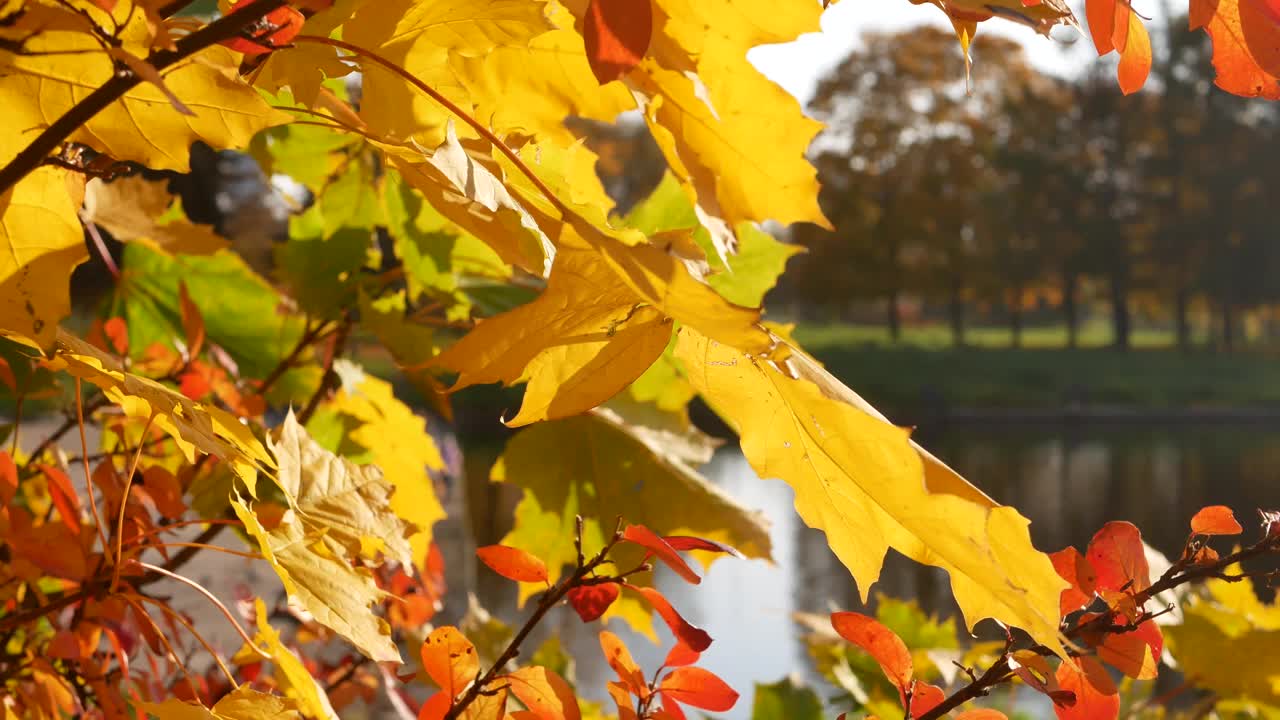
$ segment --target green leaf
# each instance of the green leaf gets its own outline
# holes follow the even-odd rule
[[[755,698],[752,711],[751,720],[821,720],[823,707],[821,700],[811,688],[799,684],[795,677],[786,677],[774,683],[768,684],[757,683],[755,687]]]
[[[318,317],[333,318],[355,301],[360,278],[358,271],[365,263],[374,237],[369,229],[343,227],[330,236],[309,236],[293,237],[286,243],[277,248],[276,259],[279,273],[290,293],[301,308]]]
[[[416,300],[424,293],[465,298],[458,294],[459,276],[472,275],[504,280],[511,276],[511,270],[490,247],[474,236],[463,231],[443,216],[408,185],[398,173],[388,172],[384,183],[383,198],[388,230],[394,240],[396,254],[403,261],[410,300]]]
[[[693,237],[706,256],[711,271],[706,281],[725,298],[736,304],[751,307],[760,306],[765,295],[776,283],[790,257],[804,251],[802,247],[780,242],[751,223],[741,222],[734,229],[739,243],[736,252],[729,257],[727,268],[714,247],[710,232],[701,225],[692,203],[678,181],[669,172],[650,196],[636,205],[625,218],[626,224],[649,235],[683,229],[694,229]]]
[[[203,316],[208,340],[226,350],[237,363],[243,376],[263,378],[292,350],[303,331],[301,317],[282,311],[282,301],[278,293],[234,252],[226,250],[205,256],[166,256],[139,244],[131,243],[124,250],[124,269],[115,298],[118,313],[125,317],[130,336],[130,347],[140,352],[154,342],[169,343],[172,337],[184,337],[178,291],[179,282],[185,282],[190,296]]]

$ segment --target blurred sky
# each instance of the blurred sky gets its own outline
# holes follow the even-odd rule
[[[749,58],[761,71],[805,103],[810,99],[821,75],[840,61],[856,44],[860,35],[868,31],[895,31],[926,24],[949,28],[950,24],[941,10],[931,4],[913,5],[905,0],[842,0],[828,9],[822,17],[823,32],[805,35],[795,42],[752,49]],[[1001,34],[1021,41],[1033,63],[1044,71],[1066,76],[1076,74],[1089,63],[1108,61],[1098,59],[1089,40],[1068,27],[1055,28],[1053,40],[1037,34],[1028,28],[998,18],[979,25],[979,33]],[[1134,6],[1148,18],[1158,13],[1158,4],[1149,0],[1137,0]],[[1079,18],[1083,16],[1083,3],[1072,1],[1071,5]],[[978,59],[973,71],[980,74],[982,60]]]

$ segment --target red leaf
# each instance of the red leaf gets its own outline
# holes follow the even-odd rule
[[[1105,635],[1101,644],[1097,649],[1097,657],[1132,678],[1145,680],[1154,679],[1158,673],[1158,665],[1163,645],[1163,639],[1153,621],[1147,621],[1133,631],[1125,633],[1110,633]],[[1154,628],[1154,635],[1150,632]]]
[[[722,712],[731,709],[740,695],[712,672],[696,667],[682,667],[674,670],[663,679],[657,690],[663,695],[683,704],[715,712]]]
[[[510,690],[532,713],[539,720],[580,720],[581,713],[572,689],[562,677],[545,667],[531,666],[522,668],[505,676],[510,685]]]
[[[641,546],[647,549],[689,583],[700,584],[700,578],[697,574],[676,551],[673,547],[662,538],[643,525],[630,525],[623,531],[623,539]]]
[[[127,356],[129,352],[129,336],[126,324],[123,318],[116,316],[106,320],[103,325],[103,332],[105,336],[110,342],[111,348],[117,355],[123,356]]]
[[[1118,717],[1120,702],[1116,689],[1107,672],[1096,660],[1088,657],[1081,657],[1076,660],[1081,664],[1079,669],[1070,661],[1063,661],[1057,669],[1056,676],[1059,686],[1075,695],[1075,702],[1069,706],[1054,704],[1054,710],[1059,720],[1110,720]]]
[[[702,538],[687,536],[666,536],[662,538],[675,550],[680,551],[700,550],[730,554],[741,559],[745,557],[735,548],[726,544]]]
[[[242,53],[249,57],[265,54],[287,44],[297,35],[305,21],[305,16],[295,8],[284,6],[271,11],[258,23],[250,26],[252,38],[244,37],[233,38],[221,43],[231,49]],[[232,5],[231,12],[236,11],[254,0],[238,0]]]
[[[74,535],[79,536],[81,531],[80,516],[81,507],[79,502],[79,498],[69,478],[63,471],[56,467],[44,464],[39,464],[38,468],[46,477],[51,500],[58,511],[64,526]]]
[[[16,494],[18,489],[18,478],[16,465],[8,452],[0,452],[0,507],[7,506]]]
[[[490,545],[476,550],[477,556],[491,569],[500,575],[509,579],[522,582],[548,582],[548,573],[545,563],[540,559],[521,549],[502,545]]]
[[[710,646],[712,639],[705,631],[687,622],[671,605],[661,593],[652,588],[640,587],[629,585],[626,586],[641,593],[668,626],[677,639],[685,644],[691,649],[698,652],[704,651]]]
[[[1060,613],[1064,616],[1091,603],[1094,595],[1096,577],[1091,566],[1076,548],[1069,547],[1048,556],[1058,574],[1072,585],[1062,591],[1060,601]]]
[[[630,693],[644,699],[649,694],[643,673],[635,662],[625,644],[613,633],[603,630],[598,637],[607,662],[619,677],[622,686]],[[610,694],[616,696],[610,683]],[[619,707],[623,706],[622,701],[618,701]]]
[[[1191,529],[1194,534],[1207,535],[1234,535],[1242,533],[1243,529],[1234,516],[1231,510],[1225,506],[1218,505],[1206,507],[1197,512],[1191,521]]]
[[[618,585],[614,583],[603,584],[574,588],[568,592],[567,597],[570,604],[584,622],[591,622],[601,617],[618,597],[620,593]]]
[[[1248,97],[1260,96],[1269,99],[1280,99],[1280,23],[1273,22],[1274,5],[1257,0],[1191,0],[1189,7],[1189,24],[1191,29],[1204,28],[1212,38],[1213,50],[1213,62],[1216,72],[1215,84],[1227,92]]]
[[[943,702],[946,698],[945,692],[940,688],[932,684],[917,682],[913,688],[910,708],[912,717],[919,717]]]
[[[678,641],[672,648],[664,661],[663,665],[667,667],[680,667],[694,664],[700,659],[700,653],[690,648],[682,642]]]
[[[590,0],[584,23],[584,36],[587,58],[593,73],[601,85],[618,79],[635,67],[643,58],[649,46],[653,21],[650,0]]]
[[[832,626],[841,637],[863,649],[875,659],[885,674],[899,689],[899,693],[905,693],[913,677],[913,664],[910,653],[904,642],[892,631],[874,619],[856,612],[838,612],[831,615]]]
[[[1112,37],[1113,30],[1115,26],[1116,10],[1118,5],[1124,5],[1114,0],[1086,0],[1086,20],[1099,57],[1105,55],[1115,49]]]
[[[187,358],[193,358],[199,354],[205,340],[206,332],[204,321],[199,309],[191,300],[185,282],[179,281],[179,298],[181,314],[187,348]]]
[[[956,716],[955,720],[1008,720],[1007,716],[1003,713],[996,710],[985,708],[979,708],[965,711]]]
[[[437,628],[427,637],[421,649],[421,656],[424,669],[432,680],[441,687],[443,693],[450,701],[455,698],[475,680],[480,669],[479,662],[474,646],[460,631],[453,627],[447,626]]]
[[[451,707],[451,698],[444,692],[440,692],[431,696],[422,706],[418,715],[418,720],[444,720]]]
[[[1128,522],[1114,521],[1106,524],[1092,539],[1086,555],[1096,575],[1096,590],[1139,592],[1150,586],[1149,569],[1140,533],[1137,527]]]

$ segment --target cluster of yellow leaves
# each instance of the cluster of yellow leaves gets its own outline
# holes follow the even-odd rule
[[[315,223],[318,239],[301,260],[329,260],[341,229],[355,229],[348,265],[321,268],[342,284],[366,267],[373,227],[393,225],[399,253],[426,261],[433,233],[466,239],[470,259],[494,279],[527,278],[542,291],[533,301],[480,319],[470,333],[436,356],[438,337],[406,318],[408,306],[428,292],[416,275],[401,295],[350,294],[368,328],[405,364],[457,373],[456,389],[479,383],[527,383],[522,406],[509,425],[532,425],[510,443],[493,477],[525,489],[508,545],[539,550],[554,578],[572,555],[573,515],[587,516],[587,541],[599,544],[616,513],[668,534],[687,532],[733,544],[751,557],[768,557],[768,536],[758,518],[717,492],[694,471],[708,456],[596,408],[622,393],[678,418],[696,390],[740,433],[744,453],[760,475],[790,482],[803,520],[823,531],[866,595],[889,548],[946,571],[968,623],[994,616],[1056,650],[1060,579],[1029,539],[1027,520],[955,475],[794,347],[761,326],[760,297],[773,279],[731,296],[706,275],[715,262],[724,277],[742,269],[736,252],[760,221],[827,223],[817,205],[817,175],[804,154],[819,125],[745,60],[751,46],[787,41],[819,28],[818,2],[779,5],[761,0],[652,1],[653,33],[637,62],[603,85],[593,73],[583,33],[591,12],[586,1],[498,0],[489,3],[363,0],[317,3],[295,43],[254,62],[227,47],[210,47],[151,78],[142,59],[184,29],[131,2],[77,4],[85,13],[58,13],[59,3],[31,0],[22,6],[57,20],[38,27],[28,14],[3,29],[25,52],[0,51],[0,96],[14,99],[0,120],[2,164],[125,65],[147,79],[66,138],[114,160],[184,172],[195,140],[219,149],[246,147],[258,132],[290,121],[278,104],[338,132],[314,158],[275,145],[283,170],[305,160],[298,177],[320,197],[298,224]],[[226,412],[125,372],[116,360],[55,327],[69,312],[66,277],[85,258],[80,219],[171,253],[207,253],[223,244],[211,231],[181,220],[163,186],[136,178],[86,184],[83,174],[42,166],[0,197],[0,333],[52,351],[51,365],[96,384],[130,417],[149,421],[174,436],[191,462],[197,449],[217,456],[233,467],[252,499],[235,494],[233,508],[289,590],[317,618],[377,661],[400,658],[385,623],[367,610],[380,594],[365,564],[383,556],[423,567],[432,523],[443,515],[424,471],[444,464],[420,420],[377,379],[348,383],[321,410],[355,428],[344,436],[344,454],[364,453],[376,466],[360,466],[321,447],[290,415],[265,449],[248,427]],[[669,165],[671,180],[693,217],[646,229],[607,217],[612,206],[592,171],[594,159],[564,122],[571,117],[609,121],[638,110]],[[1279,66],[1268,4],[1193,0],[1192,22],[1213,34],[1220,84],[1237,92],[1272,95]],[[1127,2],[1090,0],[1089,17],[1098,51],[1119,50],[1122,88],[1133,91],[1145,80],[1151,43]],[[1059,0],[927,0],[948,14],[966,48],[979,22],[1002,16],[1044,32],[1075,19]],[[308,287],[304,262],[282,272],[299,305],[333,313],[329,286]],[[255,490],[258,472],[273,473],[288,505],[277,515]],[[109,51],[86,32],[88,18],[120,29]],[[357,69],[363,77],[357,111],[338,82]],[[379,171],[380,190],[366,198],[357,192]]]

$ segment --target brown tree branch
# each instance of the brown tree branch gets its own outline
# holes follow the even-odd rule
[[[582,520],[580,516],[577,520],[579,530],[575,538],[579,561],[573,573],[563,579],[540,597],[536,608],[491,667],[471,685],[463,696],[456,701],[445,716],[443,720],[457,720],[475,699],[489,691],[489,687],[505,669],[506,665],[519,655],[520,646],[549,611],[558,605],[571,590],[584,585],[611,582],[620,582],[621,578],[639,570],[634,570],[620,576],[608,577],[592,577],[593,572],[608,560],[608,554],[616,544],[622,540],[622,519],[618,519],[618,525],[612,537],[596,555],[583,563],[581,549],[581,536]]]
[[[76,131],[99,113],[143,81],[136,73],[123,68],[57,119],[0,170],[0,194],[6,192],[37,167]],[[158,50],[149,54],[145,61],[160,72],[214,44],[236,37],[270,12],[286,5],[287,0],[255,0],[239,9],[178,40],[174,50]]]
[[[1211,578],[1224,578],[1230,581],[1240,580],[1249,575],[1226,575],[1226,568],[1249,559],[1280,551],[1280,535],[1265,537],[1255,544],[1206,564],[1193,565],[1186,556],[1175,563],[1155,582],[1148,587],[1134,594],[1135,605],[1139,608],[1159,594],[1183,585]],[[967,670],[972,680],[929,711],[914,720],[938,720],[967,702],[988,694],[992,688],[1009,680],[1015,675],[1009,664],[1009,654],[1006,652],[979,677]],[[1168,610],[1164,610],[1154,613],[1145,613],[1134,623],[1119,625],[1112,622],[1110,613],[1103,613],[1062,633],[1069,640],[1080,639],[1085,633],[1120,634],[1134,630],[1138,625]],[[1030,648],[1041,654],[1053,654],[1048,648],[1041,646]]]

